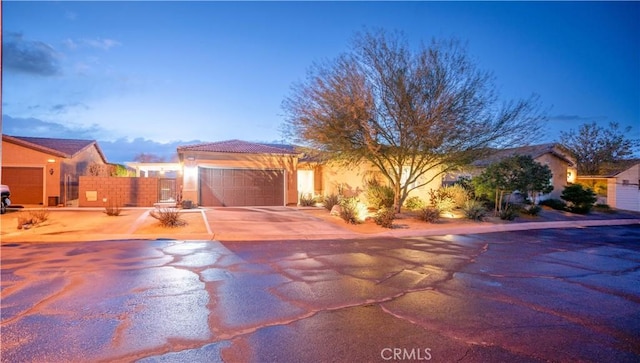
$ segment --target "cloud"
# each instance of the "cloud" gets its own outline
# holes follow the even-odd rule
[[[2,133],[14,136],[45,137],[60,138],[85,139],[95,139],[95,135],[104,131],[96,125],[89,127],[72,127],[60,123],[45,121],[35,118],[15,118],[5,114],[3,116],[2,129]]]
[[[95,39],[83,39],[82,42],[83,43],[88,46],[94,48],[96,48],[104,50],[108,50],[111,48],[122,45],[121,44],[121,43],[115,40],[109,39],[104,39],[99,38]]]
[[[5,69],[29,74],[44,76],[52,76],[61,73],[60,65],[58,61],[59,55],[53,47],[43,42],[37,41],[25,40],[21,34],[17,33],[11,33],[7,35],[7,40],[2,44],[3,61]]]
[[[202,141],[198,140],[184,141],[174,141],[167,143],[161,143],[151,140],[142,138],[138,138],[131,140],[124,138],[113,141],[104,141],[98,140],[98,143],[106,156],[109,162],[114,163],[122,163],[134,160],[138,155],[143,153],[153,155],[168,162],[177,161],[177,152],[176,150],[178,146],[201,143]]]
[[[36,118],[15,118],[4,114],[2,125],[2,133],[13,136],[44,137],[78,139],[97,140],[98,144],[103,151],[108,161],[112,163],[123,163],[129,161],[133,161],[136,156],[143,153],[153,155],[168,161],[173,161],[177,157],[176,150],[178,146],[202,143],[200,140],[180,141],[174,141],[166,143],[162,143],[140,137],[133,139],[121,138],[113,141],[109,140],[107,131],[96,125],[89,127],[72,127],[68,125],[55,122],[44,121]]]

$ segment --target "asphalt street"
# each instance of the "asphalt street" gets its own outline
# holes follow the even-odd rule
[[[81,362],[110,361],[171,362],[356,362],[372,361],[499,362],[578,361],[607,362],[638,362],[640,358],[640,225],[403,238],[246,242],[139,240],[39,244],[3,242],[2,247],[1,362]]]

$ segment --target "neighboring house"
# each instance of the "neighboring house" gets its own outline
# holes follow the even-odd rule
[[[451,183],[461,177],[472,177],[478,175],[487,167],[506,158],[518,155],[524,155],[531,156],[536,162],[549,167],[552,173],[552,178],[551,183],[554,187],[552,192],[546,195],[541,196],[540,200],[551,198],[559,199],[563,189],[569,183],[573,182],[576,177],[576,165],[574,161],[564,149],[560,145],[553,143],[542,144],[496,150],[487,157],[475,161],[467,168],[461,172],[448,174],[444,180],[445,184]]]
[[[611,168],[605,175],[589,176],[578,176],[578,182],[589,185],[601,182],[606,182],[606,204],[613,208],[640,212],[640,159],[634,159],[621,162]]]
[[[177,147],[180,161],[183,165],[182,199],[191,201],[201,206],[275,206],[296,205],[298,201],[297,166],[299,155],[292,146],[246,142],[239,140],[224,141]]]
[[[26,137],[2,135],[2,184],[10,185],[12,204],[53,206],[60,205],[68,205],[78,199],[78,181],[80,176],[87,175],[91,164],[103,165],[107,164],[106,158],[95,140],[88,140]]]

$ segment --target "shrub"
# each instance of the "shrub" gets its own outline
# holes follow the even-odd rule
[[[158,219],[163,227],[176,227],[183,226],[187,224],[181,217],[179,210],[175,208],[162,208],[153,210],[149,213],[153,218]]]
[[[455,201],[453,195],[450,190],[446,187],[442,187],[436,190],[432,189],[429,192],[430,202],[430,206],[434,207],[440,211],[444,212],[453,210],[455,206]]]
[[[375,223],[385,228],[392,228],[394,219],[395,217],[395,213],[393,209],[391,208],[381,208],[377,213],[374,219]]]
[[[121,212],[121,207],[119,203],[117,203],[109,202],[109,203],[105,208],[104,214],[105,213],[109,216],[119,216]]]
[[[42,209],[38,210],[31,210],[26,213],[22,212],[18,215],[17,220],[18,224],[17,229],[27,229],[33,226],[36,226],[44,221],[48,220],[49,212],[47,209]]]
[[[600,212],[607,213],[615,213],[615,210],[611,208],[608,204],[598,203],[594,205],[593,208]]]
[[[431,207],[426,207],[419,210],[416,216],[416,218],[422,221],[430,223],[434,223],[438,221],[440,217],[440,212],[437,208]]]
[[[566,204],[564,201],[557,199],[548,199],[546,200],[540,201],[539,205],[547,206],[553,209],[558,210],[563,210],[566,208]]]
[[[512,221],[518,216],[519,212],[518,213],[519,207],[516,205],[511,205],[502,209],[499,214],[500,219],[505,220]]]
[[[542,209],[539,205],[526,205],[521,209],[522,213],[532,216],[538,216]]]
[[[486,215],[487,211],[481,202],[476,200],[468,200],[464,205],[462,209],[464,213],[466,218],[477,221],[482,221]]]
[[[335,194],[330,194],[332,195],[328,195],[323,198],[323,204],[324,208],[330,211],[332,210],[333,206],[340,204],[340,200],[339,196]]]
[[[394,204],[394,193],[393,189],[389,186],[381,184],[377,179],[373,178],[365,181],[365,185],[366,189],[366,195],[367,201],[370,207],[377,209],[386,208],[392,208]]]
[[[572,184],[565,187],[560,197],[567,202],[567,209],[572,212],[582,214],[588,214],[597,200],[595,193],[589,188],[583,188],[583,186],[579,184]]]
[[[340,201],[340,217],[348,223],[352,224],[356,224],[360,223],[359,212],[358,208],[359,200],[355,197],[351,197],[349,198],[345,198]]]
[[[306,207],[310,207],[315,206],[316,202],[315,198],[310,194],[305,194],[307,195],[301,194],[300,197],[300,205]]]
[[[405,200],[404,207],[410,210],[420,210],[424,208],[425,206],[425,202],[420,198],[416,196],[412,196]]]

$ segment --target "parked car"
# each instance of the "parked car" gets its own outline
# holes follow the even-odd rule
[[[0,185],[0,189],[1,195],[0,193],[1,201],[1,206],[0,213],[3,214],[6,212],[6,208],[11,204],[10,198],[9,200],[10,194],[10,190],[8,186],[6,185]]]

